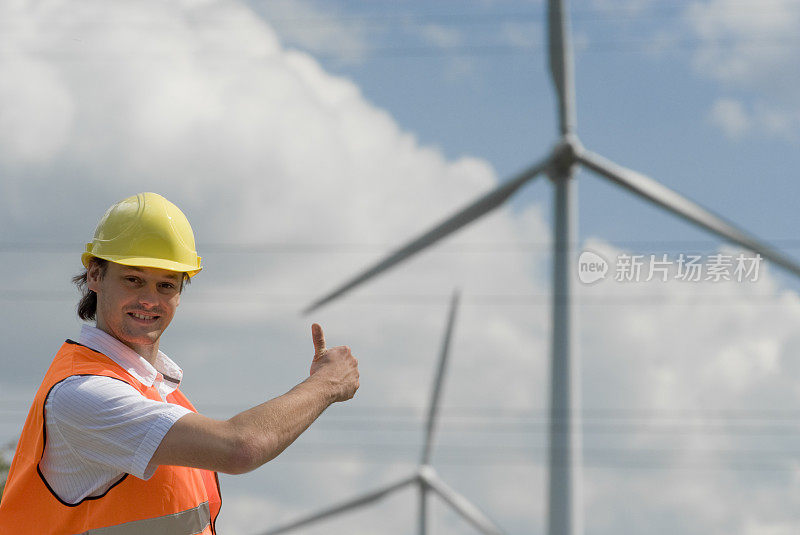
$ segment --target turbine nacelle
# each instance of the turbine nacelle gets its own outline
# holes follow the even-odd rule
[[[551,180],[558,180],[564,178],[571,178],[574,174],[575,168],[579,161],[579,157],[583,152],[583,147],[577,135],[571,133],[567,133],[560,138],[559,142],[552,148],[551,155],[550,164],[545,172]]]

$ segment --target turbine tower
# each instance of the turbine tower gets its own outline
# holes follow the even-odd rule
[[[555,145],[543,158],[419,236],[309,306],[304,312],[309,312],[333,300],[499,207],[523,186],[541,174],[547,175],[554,185],[553,268],[552,316],[553,326],[551,343],[548,469],[548,535],[579,535],[583,533],[581,479],[582,468],[578,357],[574,341],[576,329],[573,310],[574,245],[577,235],[576,190],[574,175],[577,166],[582,166],[660,207],[728,241],[741,245],[796,275],[800,275],[800,265],[776,249],[716,214],[643,174],[626,168],[584,148],[577,137],[573,75],[573,60],[566,0],[548,0],[547,11],[549,67],[557,98],[559,137]]]
[[[268,531],[261,535],[278,535],[369,504],[408,486],[417,486],[419,493],[418,529],[420,535],[427,535],[427,497],[430,492],[436,493],[460,515],[481,533],[488,535],[500,535],[504,532],[490,519],[468,500],[442,481],[430,463],[434,431],[437,419],[441,389],[444,378],[459,298],[459,292],[455,290],[452,297],[445,333],[442,344],[427,416],[424,442],[420,462],[415,473],[399,481],[393,482],[378,489],[288,524]]]

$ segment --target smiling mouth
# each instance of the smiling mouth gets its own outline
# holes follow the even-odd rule
[[[146,315],[138,313],[132,312],[126,313],[131,317],[140,321],[151,322],[156,320],[161,316],[155,315]]]

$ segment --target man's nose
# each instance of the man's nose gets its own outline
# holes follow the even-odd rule
[[[150,307],[157,306],[159,301],[158,296],[157,290],[155,286],[145,285],[140,290],[138,293],[138,298],[139,304],[146,307]]]

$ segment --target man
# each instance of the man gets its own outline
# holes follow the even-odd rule
[[[347,347],[326,348],[321,326],[313,324],[312,335],[315,351],[308,378],[285,394],[223,421],[200,416],[179,389],[183,371],[159,349],[159,341],[179,305],[182,288],[201,268],[190,223],[177,207],[158,194],[143,193],[116,203],[103,216],[81,259],[87,271],[74,279],[84,293],[77,311],[82,319],[96,319],[96,326],[84,325],[78,342],[68,340],[57,353],[35,397],[21,435],[0,506],[0,534],[92,534],[113,535],[148,534],[213,534],[221,503],[216,472],[238,474],[251,471],[279,455],[333,402],[351,399],[360,385],[357,362]]]

